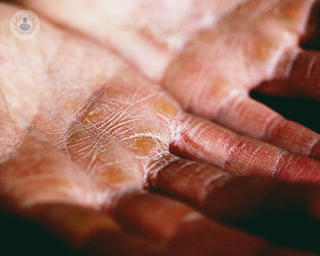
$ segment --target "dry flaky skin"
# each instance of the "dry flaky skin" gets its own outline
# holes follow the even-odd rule
[[[114,1],[89,0],[75,1],[18,1],[25,5],[46,16],[54,22],[78,31],[115,50],[129,62],[155,81],[162,81],[164,86],[176,97],[185,109],[211,120],[238,133],[273,144],[294,153],[310,156],[319,159],[320,146],[319,135],[296,123],[286,120],[275,112],[250,98],[249,91],[258,87],[261,82],[276,79],[282,81],[264,89],[265,92],[280,95],[303,95],[309,98],[320,99],[318,71],[320,55],[316,52],[306,52],[300,49],[299,40],[309,31],[307,25],[315,0],[234,0],[230,1],[218,0],[188,0],[162,1],[142,0],[132,1],[128,0]]]
[[[219,224],[205,217],[199,210],[214,218],[225,216],[233,217],[234,210],[240,208],[239,216],[253,215],[252,208],[257,207],[257,212],[268,196],[257,197],[252,206],[245,203],[247,194],[273,195],[271,189],[276,186],[286,191],[302,191],[307,202],[307,211],[317,221],[320,217],[320,208],[317,200],[320,191],[318,187],[305,187],[290,185],[276,181],[248,180],[236,177],[210,165],[188,160],[183,160],[170,152],[181,155],[187,158],[212,164],[236,175],[253,176],[276,176],[284,180],[311,183],[318,183],[320,162],[306,156],[296,155],[270,144],[240,136],[215,124],[184,112],[173,98],[159,86],[132,69],[104,47],[64,29],[55,27],[42,19],[40,35],[29,41],[19,41],[13,37],[7,25],[17,7],[1,4],[0,11],[0,90],[0,185],[1,203],[9,211],[41,224],[53,232],[71,247],[88,254],[99,255],[306,255],[310,254],[276,247],[266,241]],[[230,0],[226,6],[219,2],[201,1],[196,6],[195,1],[178,1],[173,4],[164,1],[160,4],[178,26],[171,28],[164,20],[161,24],[162,14],[154,16],[151,11],[160,8],[151,1],[133,3],[119,0],[120,7],[113,1],[99,2],[110,6],[108,11],[90,2],[78,2],[78,10],[92,8],[92,16],[99,8],[103,14],[91,17],[93,22],[96,17],[105,18],[103,11],[110,12],[109,19],[116,23],[109,28],[110,38],[103,37],[111,44],[131,34],[135,51],[128,51],[128,56],[134,52],[138,68],[150,67],[150,73],[145,72],[156,80],[160,78],[170,56],[176,51],[200,29],[217,23],[224,19],[240,2]],[[112,12],[113,8],[137,15],[143,10],[155,21],[139,20],[130,27],[126,27],[126,21],[118,21]],[[311,151],[308,147],[318,139],[318,135],[307,130],[306,146],[291,141],[285,148],[293,147],[302,154]],[[170,198],[142,191],[145,185],[193,204],[197,210]],[[103,32],[103,27],[91,28],[89,11],[87,17],[78,15],[79,24],[86,24],[95,36],[95,30]],[[146,63],[139,57],[140,49],[147,46],[151,53]],[[57,18],[68,18],[68,7],[64,6],[65,12],[56,11]],[[55,1],[48,8],[58,8],[71,2]],[[120,26],[119,36],[112,34],[115,26]],[[182,3],[183,11],[177,15],[169,10],[178,11]],[[232,200],[235,195],[239,195],[239,206]],[[136,37],[135,26],[140,29],[138,34],[143,40]],[[150,24],[154,28],[145,28],[143,24]],[[204,38],[211,39],[210,32]],[[137,16],[126,15],[127,19]],[[99,25],[107,23],[103,19]]]

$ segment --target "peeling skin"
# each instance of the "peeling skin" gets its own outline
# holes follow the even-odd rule
[[[192,93],[195,97],[184,106],[202,115],[201,109],[192,108],[199,102],[208,110],[212,107],[215,118],[228,127],[228,120],[234,120],[231,127],[253,137],[273,142],[275,146],[253,140],[241,139],[220,127],[188,115],[182,111],[176,102],[159,86],[154,84],[129,68],[113,54],[89,41],[67,33],[43,22],[42,35],[27,46],[35,48],[32,57],[20,41],[8,47],[6,61],[1,70],[2,74],[21,66],[22,74],[11,77],[2,76],[4,80],[1,88],[6,110],[3,120],[12,115],[14,125],[20,128],[26,136],[36,129],[38,140],[48,143],[65,154],[66,159],[79,165],[89,180],[93,180],[97,190],[106,189],[109,193],[129,187],[142,187],[149,174],[156,175],[157,171],[176,159],[168,150],[176,148],[179,155],[183,155],[217,165],[237,175],[251,175],[274,176],[277,172],[288,173],[290,162],[277,170],[278,159],[289,151],[305,155],[316,152],[310,145],[316,145],[319,135],[291,122],[270,118],[272,112],[265,112],[263,105],[248,106],[246,96],[240,87],[241,83],[230,83],[230,79],[243,80],[243,75],[249,75],[245,81],[259,81],[263,69],[268,69],[274,58],[274,53],[293,46],[302,30],[311,2],[296,2],[288,5],[273,1],[266,6],[263,1],[230,2],[225,7],[217,2],[214,6],[204,1],[197,19],[201,20],[207,11],[214,13],[224,8],[210,28],[188,43],[172,65],[166,76],[165,83],[170,85],[170,91],[179,90],[185,83],[187,90],[182,90],[188,94]],[[281,179],[298,180],[314,181],[318,180],[317,167],[320,163],[303,156],[298,161],[302,163],[290,171],[294,174],[281,174]],[[288,14],[275,29],[267,32],[276,35],[268,40],[264,40],[265,33],[255,36],[259,27],[274,21],[284,12]],[[244,56],[241,41],[231,40],[231,37],[245,38],[254,45],[253,35],[259,41],[266,43],[260,47],[249,47],[255,51]],[[249,23],[243,17],[250,10],[258,15],[251,17],[258,21],[247,30],[248,26],[239,22],[233,28],[234,18]],[[288,30],[287,18],[297,20],[298,28],[287,33],[277,33],[283,29]],[[141,7],[146,13],[158,7],[145,3],[144,7],[127,6],[128,12]],[[235,72],[238,63],[248,63],[250,70]],[[7,12],[3,19],[8,20],[14,9],[10,7],[4,7]],[[18,142],[22,143],[19,148],[24,148],[24,141],[17,139],[13,148],[19,153]],[[210,56],[215,56],[215,61],[206,66],[203,61]],[[267,162],[261,162],[261,156],[271,154]],[[295,16],[290,14],[293,7],[299,9]],[[162,29],[167,28],[165,23],[161,23],[157,33]],[[11,152],[9,162],[16,157],[15,152]],[[303,128],[306,134],[302,139],[299,133]],[[128,166],[123,159],[131,159],[132,163]],[[190,81],[195,78],[196,92]],[[252,122],[255,131],[245,125]],[[3,38],[2,45],[6,46],[10,43]],[[25,104],[19,105],[13,95]],[[30,65],[26,65],[29,58],[34,59]],[[123,26],[126,21],[114,21]],[[22,56],[21,62],[17,61],[16,55]],[[284,132],[291,134],[290,138],[284,137]],[[60,1],[56,8],[67,3]],[[189,7],[193,5],[191,1],[184,4]],[[168,3],[165,8],[176,8]],[[182,13],[179,19],[184,20],[186,16]],[[122,157],[118,157],[120,151],[125,152]],[[231,46],[234,50],[231,54],[228,50]],[[182,34],[193,33],[182,30]],[[215,66],[219,69],[210,72]],[[229,55],[234,57],[230,63]],[[100,203],[92,202],[95,207]],[[74,59],[72,65],[67,62]],[[95,11],[95,4],[90,7]],[[211,146],[209,141],[216,141]]]
[[[263,82],[278,79],[284,81],[268,91],[279,96],[283,94],[303,95],[308,98],[319,99],[319,78],[313,67],[319,58],[319,53],[312,53],[305,66],[311,67],[306,73],[313,76],[306,89],[302,68],[291,70],[295,63],[302,63],[306,54],[299,46],[299,41],[306,32],[314,1],[310,0],[271,0],[197,1],[164,1],[156,2],[148,0],[130,1],[77,1],[77,9],[73,5],[73,1],[62,1],[56,2],[44,1],[40,4],[36,1],[20,1],[19,2],[41,13],[58,24],[62,24],[82,33],[117,51],[125,60],[156,82],[162,81],[163,85],[179,102],[184,109],[213,121],[240,134],[267,142],[296,154],[313,155],[312,145],[319,141],[319,135],[295,123],[285,120],[272,110],[250,98],[249,93]],[[272,120],[282,120],[273,128],[276,132],[265,129]],[[84,12],[87,18],[82,20]],[[269,137],[269,133],[277,135]],[[286,136],[287,132],[293,136]]]
[[[2,186],[1,193],[9,194],[17,205],[30,206],[44,202],[70,202],[89,206],[98,209],[111,203],[112,196],[121,191],[142,188],[145,184],[145,176],[156,160],[157,169],[166,164],[168,152],[170,141],[172,124],[181,110],[177,103],[158,86],[130,69],[114,55],[91,42],[64,32],[44,22],[41,35],[29,46],[28,53],[34,46],[33,59],[41,60],[25,72],[23,79],[18,76],[3,76],[2,90],[1,141],[2,145],[1,158],[2,162],[0,179]],[[9,58],[7,64],[1,65],[0,72],[5,73],[13,67],[18,70],[24,67],[25,62],[14,62],[14,58]],[[12,47],[12,55],[22,55],[22,60],[29,57],[29,53],[23,56],[26,46],[22,45],[21,49]],[[4,19],[8,19],[15,9],[3,4]],[[26,100],[23,112],[10,95]],[[30,97],[26,97],[26,88],[20,89],[27,84],[19,81],[30,81]],[[14,127],[19,127],[20,134],[14,133]],[[56,37],[55,44],[50,41],[50,37]],[[6,47],[8,43],[2,40],[1,44]],[[41,79],[41,84],[32,78]],[[17,83],[17,87],[11,85]]]
[[[243,26],[228,30],[231,34],[220,38],[215,37],[219,31],[214,29],[217,24],[225,23],[225,29],[231,26],[231,13],[237,10],[252,10],[267,17],[278,5],[286,10],[286,6],[273,1],[274,5],[254,4],[250,1],[228,1],[226,5],[221,1],[200,1],[198,6],[195,1],[161,2],[143,1],[136,5],[123,0],[119,2],[112,1],[112,7],[130,14],[143,10],[147,13],[161,5],[172,19],[180,4],[184,7],[172,32],[164,20],[157,25],[152,23],[147,28],[151,31],[147,39],[131,27],[126,27],[124,21],[115,19],[106,32],[120,27],[118,35],[111,35],[107,44],[112,46],[112,41],[126,37],[133,38],[136,56],[129,51],[126,56],[137,67],[145,67],[156,60],[145,73],[155,80],[160,79],[171,55],[177,55],[167,72],[164,81],[169,83],[172,92],[179,87],[187,95],[184,107],[193,110],[193,105],[200,102],[204,109],[214,108],[211,113],[202,112],[203,116],[218,116],[224,127],[186,112],[180,106],[177,100],[157,84],[130,67],[109,49],[86,38],[54,25],[43,19],[41,25],[41,33],[34,39],[25,44],[15,39],[3,25],[8,23],[16,7],[2,3],[0,10],[0,49],[5,49],[0,65],[0,145],[0,201],[8,211],[41,224],[79,251],[103,253],[107,250],[122,255],[196,255],[201,244],[201,255],[211,255],[213,251],[220,255],[260,255],[263,250],[275,255],[287,250],[278,248],[267,241],[222,225],[214,221],[214,213],[222,214],[233,197],[246,189],[240,186],[242,180],[236,176],[274,177],[278,186],[288,188],[281,181],[319,185],[320,164],[318,160],[319,135],[299,125],[274,116],[261,105],[247,105],[247,81],[258,81],[264,67],[271,71],[275,60],[274,49],[279,52],[278,46],[291,44],[293,32],[281,34],[278,41],[269,41],[261,48],[250,51],[247,59],[240,44],[230,39],[233,32],[242,39]],[[84,32],[91,28],[92,35],[103,28],[90,25],[95,17],[113,20],[112,9],[101,9],[101,13],[110,12],[111,16],[89,16],[96,12],[97,6],[88,1],[79,2],[77,6],[88,10],[88,22]],[[68,1],[50,2],[46,8],[44,1],[39,4],[46,15],[49,6],[57,9],[57,23],[67,21]],[[194,208],[170,198],[145,191],[146,187],[168,194],[176,193],[175,197],[188,201]],[[154,52],[146,60],[138,59],[141,47],[146,45],[146,52]],[[231,127],[245,134],[250,133],[252,138],[227,130],[229,120],[233,120]],[[159,22],[160,14],[156,16],[149,15],[142,23]],[[310,199],[314,217],[319,215],[317,202]],[[222,53],[236,55],[231,62],[221,60]],[[317,186],[305,191],[308,198],[319,191]],[[201,61],[202,57],[211,57],[216,54],[218,63],[204,58],[208,66]],[[235,72],[238,63],[250,63],[240,72]],[[309,255],[294,251],[288,250],[290,255]],[[302,15],[294,16],[289,13],[286,17],[299,20]],[[252,208],[250,204],[241,214],[245,215]],[[201,29],[208,30],[191,39]],[[230,54],[227,47],[234,47],[234,54]],[[157,43],[167,45],[159,51]],[[181,95],[174,95],[180,102],[184,99]],[[117,3],[128,4],[122,10]],[[219,71],[209,72],[213,67],[219,67]],[[199,211],[209,214],[213,218],[209,219]],[[216,191],[219,196],[216,201],[209,199],[214,198]],[[254,187],[252,194],[262,192]],[[226,73],[219,72],[230,65]],[[141,28],[136,23],[132,23],[134,28]],[[300,8],[298,3],[290,8]],[[179,38],[172,43],[172,36]],[[70,20],[66,27],[76,21]],[[222,199],[226,193],[229,200]],[[125,49],[121,44],[117,50]],[[75,12],[73,18],[81,14]],[[191,79],[198,87],[194,88]],[[228,105],[231,111],[226,111]]]

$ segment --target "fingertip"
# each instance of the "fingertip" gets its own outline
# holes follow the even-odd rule
[[[310,154],[310,158],[311,157],[315,159],[320,161],[320,138],[312,147]]]
[[[320,162],[305,156],[291,154],[287,153],[282,155],[277,162],[274,168],[274,172],[272,174],[273,177],[286,181],[295,183],[318,184],[320,183]]]

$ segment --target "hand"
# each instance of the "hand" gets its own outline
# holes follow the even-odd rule
[[[317,199],[319,194],[318,187],[294,186],[275,181],[236,178],[212,166],[181,159],[169,152],[169,146],[181,143],[180,138],[186,134],[191,143],[197,142],[197,136],[190,136],[198,128],[203,126],[203,134],[211,138],[218,131],[231,143],[237,144],[244,139],[201,119],[185,113],[173,99],[159,86],[152,83],[131,69],[114,55],[90,41],[42,21],[41,32],[33,41],[19,41],[12,36],[7,25],[16,8],[1,3],[0,13],[1,21],[1,53],[0,57],[1,101],[0,107],[1,119],[0,133],[1,143],[0,190],[2,209],[46,227],[70,247],[79,252],[94,255],[206,255],[214,253],[221,255],[284,255],[306,255],[310,254],[277,247],[264,240],[217,223],[205,217],[199,210],[214,218],[228,217],[232,219],[240,218],[232,215],[239,206],[233,202],[234,195],[240,195],[243,203],[247,202],[246,192],[274,196],[274,187],[279,191],[298,191],[306,200],[297,201],[297,206],[306,205],[306,212],[317,221],[319,214]],[[198,210],[162,195],[144,192],[144,186],[167,193],[173,193],[175,197],[190,201]],[[264,197],[257,197],[252,203],[258,213],[264,210],[264,205],[269,206]],[[252,215],[252,206],[241,204],[240,217]],[[259,141],[247,141],[253,147],[259,145]],[[304,159],[317,167],[318,162]],[[281,202],[281,197],[276,196],[275,204]],[[186,148],[188,144],[182,143],[180,148]],[[291,199],[292,193],[288,193],[287,199]]]
[[[299,47],[299,41],[303,38],[312,40],[313,23],[317,16],[312,14],[313,1],[287,0],[281,2],[274,0],[245,1],[241,0],[227,1],[165,1],[157,2],[145,0],[135,1],[61,1],[57,2],[47,1],[21,1],[20,2],[59,24],[76,30],[93,38],[117,51],[129,62],[155,81],[160,81],[178,100],[184,108],[247,137],[237,143],[225,137],[225,133],[232,135],[224,128],[204,123],[194,130],[182,130],[183,136],[171,145],[171,152],[218,166],[231,173],[238,175],[257,175],[279,177],[289,180],[318,180],[318,163],[307,158],[320,159],[320,148],[319,135],[297,123],[285,119],[277,113],[264,105],[250,98],[249,92],[264,82],[277,80],[259,89],[263,92],[280,96],[289,94],[293,96],[301,95],[308,98],[319,100],[319,77],[317,73],[319,66],[319,52],[305,51]],[[190,141],[195,134],[198,136],[196,141]],[[208,144],[208,138],[215,142]],[[210,132],[205,128],[210,125]],[[300,155],[293,156],[289,152]]]

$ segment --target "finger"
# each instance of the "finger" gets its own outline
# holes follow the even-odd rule
[[[318,142],[319,135],[296,124],[285,121],[272,111],[248,98],[248,92],[262,82],[273,78],[278,65],[298,50],[297,39],[302,30],[305,18],[311,5],[311,1],[285,1],[281,4],[273,2],[269,7],[259,1],[249,1],[238,10],[231,13],[222,19],[214,29],[205,31],[187,45],[184,50],[171,64],[163,81],[164,86],[175,95],[185,108],[191,111],[237,132],[254,138],[264,140],[295,153],[307,155],[312,151],[313,144]],[[261,12],[257,18],[259,26],[254,29],[250,23],[246,23],[246,16],[252,12]],[[281,129],[281,125],[290,130],[291,137],[285,135]],[[238,27],[234,25],[235,16],[243,25]],[[273,136],[272,132],[276,133],[276,140],[268,137]],[[272,30],[266,28],[273,24]],[[301,150],[294,145],[301,145]],[[270,135],[266,128],[271,130]]]
[[[270,95],[282,96],[294,98],[305,98],[311,100],[315,100],[320,101],[320,78],[319,74],[320,68],[320,53],[311,51],[302,51],[297,54],[295,54],[291,60],[286,63],[283,67],[279,67],[279,70],[275,80],[265,84],[258,89],[259,92]]]
[[[39,225],[43,228],[50,234],[72,251],[84,255],[158,255],[162,255],[160,246],[149,242],[144,239],[139,239],[126,234],[122,231],[120,226],[109,216],[98,211],[80,206],[64,204],[42,204],[21,210],[19,214],[32,223]],[[48,250],[51,248],[44,248]]]
[[[178,91],[181,84],[186,85],[187,96],[183,98],[179,97],[180,101],[185,103],[184,107],[188,108],[192,111],[212,120],[217,123],[241,134],[258,139],[266,141],[296,154],[301,154],[319,159],[319,141],[320,135],[294,122],[288,121],[272,110],[260,103],[248,97],[247,93],[244,92],[223,79],[218,80],[210,76],[204,80],[199,74],[195,74],[194,81],[191,73],[190,80],[177,80]],[[201,83],[210,83],[207,80],[213,81],[214,85],[207,87]],[[199,88],[193,91],[193,84],[198,84]],[[192,64],[190,64],[191,71],[193,73]],[[172,89],[171,85],[168,81],[169,88]],[[186,64],[184,67],[190,65]],[[193,93],[189,93],[191,90]],[[189,107],[191,105],[194,107]]]
[[[123,226],[127,227],[128,231],[137,235],[148,237],[151,239],[156,240],[166,239],[172,237],[177,231],[180,224],[184,222],[188,223],[188,219],[192,220],[192,218],[201,218],[202,216],[192,209],[178,202],[156,195],[150,195],[144,192],[131,192],[133,193],[126,194],[117,199],[113,207],[113,215]]]
[[[210,104],[209,99],[213,100],[216,108],[220,107],[220,102],[225,97],[231,96],[253,88],[260,83],[273,77],[276,65],[289,55],[298,50],[297,41],[304,28],[313,1],[286,0],[281,2],[273,1],[246,1],[231,12],[222,17],[212,28],[202,32],[187,44],[181,54],[172,61],[163,79],[163,83],[181,102],[184,106],[202,115],[210,115],[215,109],[210,106],[201,106],[206,100],[205,105]]]
[[[213,217],[217,217],[227,219],[237,219],[254,217],[262,213],[271,204],[278,205],[277,199],[282,201],[283,197],[276,198],[275,195],[278,191],[281,183],[277,180],[256,178],[238,177],[229,174],[213,166],[187,160],[178,160],[171,163],[158,171],[156,175],[149,177],[149,181],[151,185],[152,189],[169,195],[192,204],[201,209]],[[281,207],[284,208],[290,204],[288,202]],[[292,196],[298,202],[299,197]],[[275,210],[279,210],[279,208],[273,208],[269,211]],[[269,202],[272,197],[275,201]]]
[[[262,140],[279,147],[285,149],[294,154],[299,154],[315,158],[316,159],[320,159],[320,135],[317,133],[295,122],[287,120],[276,112],[262,104],[248,97],[239,97],[220,110],[219,115],[213,120],[232,130],[256,139]]]
[[[116,209],[117,214],[123,217],[123,210],[126,211],[124,215],[129,218],[126,222],[137,221],[136,225],[138,229],[135,233],[139,232],[140,224],[150,223],[152,227],[156,227],[150,217],[145,219],[147,213],[157,213],[160,209],[160,215],[166,220],[176,218],[167,216],[172,215],[178,217],[179,222],[174,225],[176,232],[167,239],[155,241],[149,236],[145,238],[129,235],[122,231],[122,227],[117,224],[110,215],[99,212],[92,209],[74,205],[62,204],[45,204],[37,205],[19,212],[16,212],[32,223],[39,225],[65,245],[72,251],[84,255],[166,255],[170,256],[191,255],[195,256],[210,255],[214,252],[220,255],[242,255],[246,256],[255,255],[285,255],[282,253],[290,253],[290,255],[312,255],[308,253],[305,253],[283,248],[279,248],[272,245],[263,240],[226,227],[220,226],[209,221],[200,214],[177,202],[157,196],[151,195],[130,195],[129,197],[123,196],[127,199],[120,199],[119,204],[123,204],[130,203],[126,209]],[[154,211],[142,212],[150,207]],[[130,211],[135,217],[130,219]],[[162,220],[161,225],[166,224]],[[177,215],[175,210],[180,211]]]
[[[149,177],[149,182],[152,190],[165,194],[186,202],[199,209],[209,216],[238,225],[245,229],[264,237],[279,244],[286,244],[287,246],[298,247],[316,251],[320,251],[317,235],[315,236],[319,227],[319,199],[320,190],[319,186],[301,185],[296,185],[285,183],[272,179],[268,179],[240,177],[236,177],[226,173],[215,167],[186,160],[179,160],[169,164],[157,172],[157,174]]]
[[[213,166],[187,160],[178,160],[169,164],[160,170],[153,176],[149,176],[149,182],[152,189],[187,202],[201,209],[211,216],[226,219],[238,219],[253,218],[266,213],[276,215],[294,214],[294,210],[299,209],[300,214],[303,211],[306,216],[308,215],[318,221],[320,212],[317,206],[318,205],[317,198],[320,192],[320,187],[317,185],[310,185],[292,184],[273,179],[259,178],[237,177],[229,174]]]
[[[212,67],[206,67],[207,63],[203,63],[204,59],[209,62],[208,57],[200,55],[202,53],[200,45],[198,48],[194,47],[179,60],[177,66],[169,70],[170,75],[165,82],[167,88],[173,92],[183,104],[184,107],[198,114],[239,133],[258,139],[264,140],[289,151],[293,153],[301,154],[317,158],[319,145],[319,135],[316,133],[296,123],[288,121],[267,107],[249,98],[246,92],[227,79],[214,75],[218,72]],[[185,94],[179,94],[183,85],[185,88]],[[214,59],[214,56],[209,55]]]
[[[118,221],[128,228],[129,232],[157,241],[166,240],[169,255],[211,255],[212,253],[220,255],[259,255],[264,252],[268,255],[276,255],[283,250],[278,248],[259,239],[212,222],[196,211],[178,202],[158,195],[141,193],[131,193],[120,197],[114,207],[113,213]],[[294,255],[299,252],[292,252]]]
[[[170,147],[171,152],[183,157],[212,164],[226,171],[239,176],[262,176],[275,177],[286,180],[298,182],[318,182],[320,171],[320,162],[305,156],[292,154],[282,149],[260,141],[240,136],[217,125],[196,117],[188,115],[183,115],[177,123],[176,134],[174,134]]]

